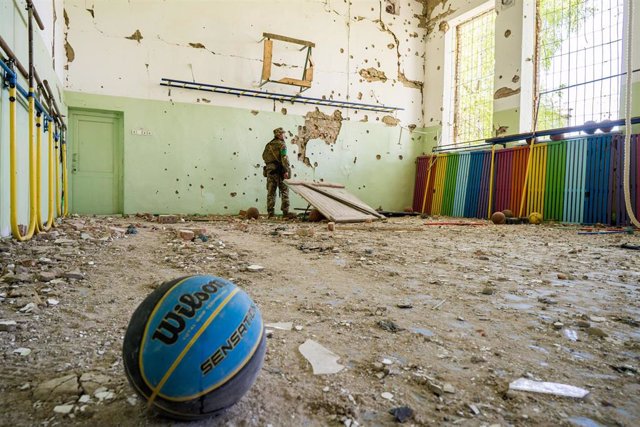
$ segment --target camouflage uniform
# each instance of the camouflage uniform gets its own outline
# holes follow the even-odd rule
[[[289,208],[289,195],[288,188],[284,182],[284,176],[286,172],[290,177],[290,167],[287,155],[287,150],[284,140],[275,138],[266,144],[262,157],[266,164],[267,192],[267,207],[268,215],[272,216],[274,213],[276,193],[276,189],[279,189],[281,199],[281,207],[283,215],[287,216]],[[284,130],[281,128],[274,129],[274,137],[284,133]]]

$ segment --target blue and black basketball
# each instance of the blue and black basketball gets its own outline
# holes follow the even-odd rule
[[[216,415],[235,404],[250,388],[255,381],[263,363],[266,347],[266,338],[262,319],[258,308],[248,295],[231,282],[213,276],[196,275],[165,282],[147,297],[134,312],[124,338],[123,353],[125,372],[131,384],[150,406],[167,416],[179,419],[196,419]]]

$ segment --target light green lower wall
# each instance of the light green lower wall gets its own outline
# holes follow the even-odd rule
[[[424,151],[426,154],[431,153],[433,149],[437,146],[441,136],[442,127],[438,125],[436,126],[432,126],[422,129],[423,135]]]
[[[239,210],[257,205],[261,212],[266,211],[266,180],[262,176],[262,153],[265,143],[271,139],[273,128],[282,127],[294,134],[305,122],[305,117],[260,111],[256,116],[250,110],[201,105],[65,92],[65,101],[68,107],[123,112],[124,123],[124,212],[224,214],[237,214]],[[307,146],[307,155],[317,166],[314,170],[298,161],[296,148],[288,137],[289,156],[293,167],[293,178],[303,180],[321,180],[342,183],[350,191],[375,208],[380,206],[388,210],[398,210],[411,205],[415,170],[415,157],[424,151],[423,135],[376,123],[353,122],[344,120],[336,144],[329,145],[321,140],[311,140]],[[292,207],[306,208],[307,203],[292,195]],[[134,129],[149,130],[151,136],[132,135]]]
[[[499,111],[494,111],[493,116],[493,126],[494,134],[498,131],[498,136],[502,136],[515,134],[519,133],[519,121],[520,117],[519,113],[519,109],[511,109]]]

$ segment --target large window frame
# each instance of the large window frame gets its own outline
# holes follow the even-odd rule
[[[523,29],[522,88],[520,130],[527,131],[581,125],[588,121],[615,120],[622,114],[623,57],[623,40],[625,0],[524,0]],[[542,19],[540,15],[541,2],[547,2],[546,13],[558,5],[572,6],[552,16],[547,21],[554,19],[561,21],[554,27],[557,32],[546,40],[541,37]],[[556,45],[544,45],[550,41]],[[552,105],[560,106],[553,109]]]
[[[493,23],[491,27],[493,56],[491,62],[490,75],[484,76],[488,83],[486,104],[490,109],[488,125],[483,134],[472,138],[459,139],[465,133],[460,131],[460,118],[456,108],[460,105],[460,97],[458,81],[458,74],[460,61],[459,54],[460,48],[459,44],[458,29],[472,21],[489,13],[495,13],[495,1],[491,0],[449,21],[449,29],[445,35],[445,50],[443,96],[443,121],[442,140],[459,145],[472,145],[492,136],[494,75],[495,71],[495,14]]]

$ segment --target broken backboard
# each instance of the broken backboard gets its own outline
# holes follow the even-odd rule
[[[287,186],[321,212],[326,218],[337,223],[358,222],[365,222],[380,219],[384,217],[345,189],[344,185],[332,183],[316,182],[308,182],[289,180],[285,180]]]
[[[260,84],[260,87],[269,82],[298,86],[301,92],[311,87],[313,76],[313,61],[311,56],[312,48],[315,47],[315,43],[308,41],[270,33],[263,33],[264,46],[263,57],[263,66]],[[301,51],[306,49],[306,57],[303,72],[302,79],[298,79],[289,77],[285,77],[278,80],[272,80],[271,77],[273,46],[273,40],[300,45],[302,46]]]

